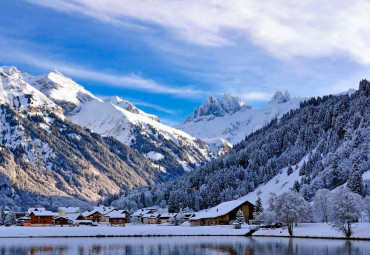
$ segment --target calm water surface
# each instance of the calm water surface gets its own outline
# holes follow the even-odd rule
[[[205,254],[233,254],[256,255],[343,255],[370,255],[370,241],[354,241],[310,239],[271,238],[263,237],[199,237],[154,237],[150,238],[32,238],[0,239],[0,255],[47,254],[60,254],[67,255],[72,254],[77,255],[94,254],[98,255],[133,254],[137,255],[146,254],[160,255]]]

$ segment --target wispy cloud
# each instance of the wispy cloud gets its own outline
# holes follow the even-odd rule
[[[131,103],[137,106],[141,106],[151,108],[158,111],[166,113],[172,115],[176,114],[176,111],[171,109],[166,108],[158,105],[147,102],[141,101],[142,100],[132,99],[128,99]]]
[[[132,98],[124,97],[123,100],[126,100],[136,106],[141,106],[150,108],[158,111],[172,115],[176,114],[176,111],[172,109],[170,109],[154,104],[140,100]],[[111,97],[113,95],[97,95],[99,98],[104,99]]]
[[[47,57],[23,51],[22,49],[17,49],[10,47],[8,43],[0,38],[0,44],[1,48],[5,49],[0,56],[0,61],[5,61],[23,63],[45,70],[49,71],[56,69],[67,75],[71,76],[73,78],[80,78],[106,84],[108,86],[112,86],[116,87],[142,91],[150,93],[170,94],[179,97],[187,97],[192,98],[208,94],[204,91],[202,91],[189,86],[179,87],[160,84],[150,79],[146,79],[136,74],[118,75],[105,72],[100,69],[93,69],[67,62],[57,60],[53,61],[49,55],[48,59]]]
[[[261,92],[250,92],[245,94],[244,94],[240,96],[242,98],[248,101],[267,101],[271,99],[272,95],[272,94],[265,93]]]
[[[367,33],[370,29],[370,20],[367,15],[370,11],[370,2],[361,0],[349,0],[326,1],[318,0],[308,1],[274,0],[257,1],[249,0],[236,0],[231,2],[222,0],[210,0],[206,1],[192,0],[185,1],[177,0],[128,0],[124,1],[110,0],[53,0],[26,0],[38,5],[69,13],[77,13],[92,17],[101,21],[125,27],[145,23],[160,26],[165,28],[177,37],[194,44],[216,47],[235,44],[235,38],[251,39],[255,44],[261,46],[277,58],[289,58],[297,56],[318,57],[337,55],[348,56],[352,59],[362,64],[370,64],[370,38]],[[232,37],[229,32],[234,32]]]

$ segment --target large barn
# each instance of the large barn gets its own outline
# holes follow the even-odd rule
[[[245,218],[247,223],[249,223],[249,220],[253,219],[254,205],[245,199],[231,200],[233,201],[224,202],[214,207],[194,213],[196,215],[189,219],[189,220],[192,225],[199,226],[222,225],[227,225],[232,224],[236,218],[237,210],[241,209]]]

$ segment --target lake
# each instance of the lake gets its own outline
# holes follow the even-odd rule
[[[102,255],[129,254],[142,255],[146,254],[151,255],[174,255],[217,254],[270,255],[339,255],[343,254],[354,255],[370,255],[370,241],[352,241],[320,239],[301,239],[258,237],[201,237],[141,237],[119,238],[4,238],[0,239],[0,255],[47,254],[80,255],[91,254]]]

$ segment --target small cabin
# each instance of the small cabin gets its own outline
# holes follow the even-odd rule
[[[239,209],[242,211],[247,223],[249,223],[249,220],[253,219],[254,205],[248,201],[244,199],[231,200],[233,201],[224,202],[214,207],[194,213],[194,216],[189,219],[189,220],[192,225],[199,226],[224,225],[230,225],[235,221],[237,212]]]

